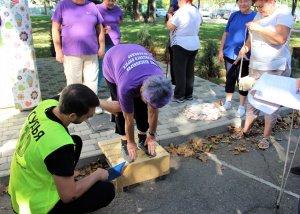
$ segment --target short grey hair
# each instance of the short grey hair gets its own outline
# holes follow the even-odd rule
[[[145,100],[154,108],[160,108],[166,105],[170,102],[173,95],[173,92],[171,82],[166,77],[162,76],[155,75],[147,78],[143,83],[143,88],[142,95]]]

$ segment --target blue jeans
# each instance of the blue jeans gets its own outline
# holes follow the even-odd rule
[[[102,59],[99,59],[99,66],[98,81],[98,90],[100,90],[103,76],[102,65],[103,61],[103,57]],[[112,49],[113,45],[107,44],[105,46],[105,54],[111,47]]]

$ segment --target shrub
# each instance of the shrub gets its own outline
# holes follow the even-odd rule
[[[293,77],[297,77],[298,70],[299,66],[299,62],[298,59],[294,58],[292,58],[291,65],[291,76]]]
[[[146,48],[150,53],[155,54],[154,44],[153,43],[151,35],[148,30],[147,27],[147,25],[143,25],[145,26],[137,33],[138,40],[138,44]]]
[[[195,66],[196,74],[200,77],[206,79],[215,78],[219,78],[220,76],[220,66],[221,68],[218,58],[218,45],[216,41],[214,40],[208,40],[208,42],[204,44],[204,47],[202,51],[198,55],[195,62]]]
[[[50,27],[49,37],[50,35],[50,52],[52,57],[55,57],[56,55],[53,41],[52,34],[52,24]]]

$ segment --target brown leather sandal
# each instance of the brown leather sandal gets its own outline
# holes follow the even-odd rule
[[[270,137],[266,138],[267,137],[263,137],[259,142],[257,145],[259,149],[264,150],[269,148],[270,146]]]
[[[240,130],[240,131],[233,133],[230,137],[235,140],[239,140],[249,136],[250,135],[244,132],[242,131],[244,130]]]

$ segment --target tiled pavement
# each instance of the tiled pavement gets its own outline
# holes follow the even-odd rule
[[[225,131],[227,126],[233,123],[240,124],[240,119],[234,117],[234,109],[225,113],[223,117],[215,121],[194,121],[188,120],[181,114],[187,102],[182,104],[172,103],[160,110],[158,130],[158,139],[162,144],[166,143],[170,143],[172,138],[186,137],[195,134],[200,134],[204,135],[214,133],[219,133]],[[14,109],[0,109],[0,179],[9,176],[9,169],[11,160],[21,127],[25,119],[29,112],[20,112]],[[81,156],[81,161],[100,156],[101,152],[98,147],[97,142],[109,139],[119,138],[115,133],[109,120],[104,121],[100,121],[107,124],[108,129],[98,132],[94,131],[89,124],[85,122],[78,125],[71,124],[69,128],[71,134],[76,134],[82,137],[83,141],[83,148]],[[49,98],[62,90],[65,85],[65,79],[62,65],[55,62],[55,58],[41,58],[37,60],[37,64],[39,75],[42,94],[43,99]],[[214,102],[218,100],[224,99],[224,88],[220,86],[197,77],[195,79],[194,94],[196,100],[202,102]],[[104,99],[108,94],[104,85],[101,94]],[[238,95],[234,94],[234,106],[238,106]],[[166,65],[161,65],[164,71]]]

